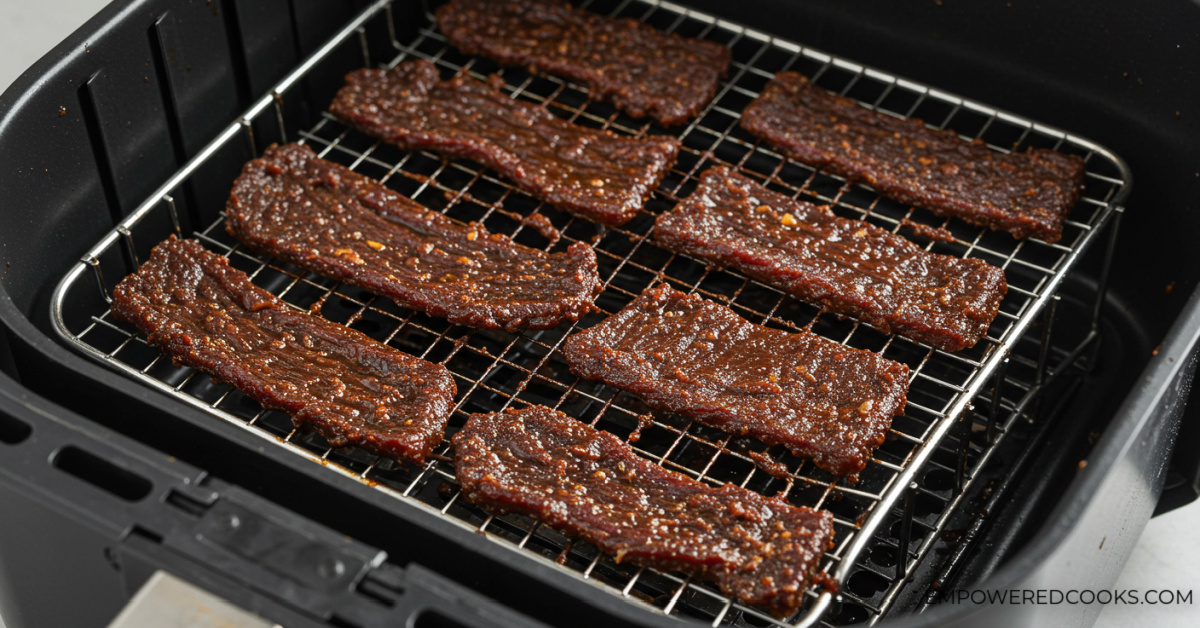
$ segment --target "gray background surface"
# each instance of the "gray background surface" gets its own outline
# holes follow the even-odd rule
[[[1152,520],[1134,552],[1115,589],[1167,589],[1198,590],[1196,595],[1200,595],[1200,502]],[[26,0],[0,0],[0,92],[5,89],[39,58],[107,3],[100,0],[52,0],[41,2]],[[1156,625],[1162,628],[1191,628],[1200,624],[1200,599],[1189,605],[1157,606],[1108,606],[1102,611],[1096,624],[1099,628],[1114,628],[1131,625]],[[0,628],[5,627],[0,615]]]

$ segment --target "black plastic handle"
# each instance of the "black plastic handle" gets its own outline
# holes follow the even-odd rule
[[[386,553],[315,523],[252,492],[211,477],[204,472],[101,427],[29,393],[0,372],[0,503],[21,510],[20,516],[0,516],[0,539],[3,543],[0,583],[19,581],[20,590],[0,590],[10,628],[26,625],[103,625],[155,571],[165,570],[267,619],[289,626],[458,626],[510,628],[541,624],[419,564],[388,564]],[[89,599],[72,598],[72,605],[56,604],[66,577],[90,580]],[[59,565],[60,569],[45,570],[47,562]]]

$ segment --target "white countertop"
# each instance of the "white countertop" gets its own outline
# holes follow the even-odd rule
[[[1200,595],[1200,500],[1150,520],[1114,588],[1118,590],[1133,589],[1144,591],[1148,589],[1195,590]],[[1193,599],[1193,604],[1164,606],[1110,605],[1105,607],[1094,626],[1098,628],[1122,628],[1128,626],[1155,626],[1159,628],[1191,628],[1200,624],[1200,600]]]
[[[1144,590],[1151,589],[1200,589],[1200,501],[1151,521],[1115,588]],[[54,0],[36,3],[25,0],[0,0],[0,92],[54,45],[63,39],[107,3],[102,0]],[[1132,625],[1154,625],[1160,628],[1190,628],[1200,624],[1200,600],[1190,605],[1156,606],[1109,606],[1104,609],[1095,625],[1099,628],[1114,628]],[[5,627],[0,616],[0,628]]]

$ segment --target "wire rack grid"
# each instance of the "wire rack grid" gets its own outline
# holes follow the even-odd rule
[[[443,514],[446,520],[480,532],[534,560],[542,560],[656,612],[681,614],[717,625],[809,625],[820,618],[877,620],[902,584],[904,567],[921,559],[936,534],[922,534],[916,547],[885,527],[920,472],[958,475],[949,489],[922,488],[922,497],[935,504],[923,526],[935,532],[970,480],[960,466],[935,455],[949,447],[979,465],[1022,412],[996,385],[987,415],[972,416],[972,404],[993,380],[1026,398],[1036,393],[1046,373],[1047,338],[1027,338],[1072,266],[1118,209],[1129,179],[1123,161],[1090,141],[668,2],[598,0],[584,3],[590,11],[639,19],[669,32],[715,40],[732,48],[734,61],[715,98],[692,123],[674,130],[631,119],[571,82],[509,69],[455,52],[428,19],[411,41],[397,38],[392,3],[378,1],[296,69],[93,248],[60,284],[51,304],[58,331],[72,346],[161,391],[396,497]],[[861,572],[883,573],[862,558],[868,546],[888,545],[902,569],[870,596],[843,587],[840,613],[828,613],[833,596],[813,588],[807,606],[782,622],[730,599],[709,585],[675,574],[623,565],[524,516],[492,516],[458,498],[448,440],[424,467],[414,468],[352,449],[331,449],[321,436],[297,430],[283,414],[266,411],[240,393],[158,355],[133,328],[111,319],[105,277],[119,277],[137,267],[138,254],[173,232],[184,234],[175,198],[204,161],[242,135],[256,153],[254,124],[277,123],[279,136],[307,143],[322,156],[369,176],[457,220],[477,222],[520,243],[555,253],[580,240],[595,247],[604,290],[595,303],[604,311],[562,328],[516,335],[462,328],[248,250],[225,234],[220,208],[196,208],[203,218],[190,233],[287,302],[352,327],[406,352],[448,367],[460,391],[448,436],[472,414],[542,403],[624,438],[645,458],[715,486],[728,482],[797,504],[833,511],[837,542],[821,566],[843,581]],[[908,404],[856,483],[847,483],[786,452],[657,412],[627,394],[571,376],[558,350],[565,338],[623,307],[643,290],[662,281],[726,305],[753,322],[791,331],[808,329],[826,338],[903,362],[912,369]],[[789,196],[833,206],[835,212],[912,237],[933,252],[979,258],[1005,269],[1010,289],[987,336],[971,349],[951,354],[822,312],[760,282],[660,249],[649,236],[654,217],[690,193],[704,169],[726,164]],[[361,43],[362,61],[371,66],[368,26],[383,20],[394,56],[386,67],[417,57],[432,60],[447,77],[464,72],[479,78],[498,72],[512,97],[541,105],[572,123],[636,137],[671,133],[683,141],[679,160],[638,216],[620,228],[604,228],[540,203],[478,165],[390,147],[349,129],[325,113],[305,127],[290,128],[285,101],[303,97],[302,79],[340,47]],[[1043,147],[1081,155],[1088,165],[1087,189],[1057,243],[1014,239],[879,197],[872,190],[783,158],[737,126],[739,114],[776,72],[801,71],[819,85],[890,115],[922,118],[932,127],[952,128],[966,139],[981,138],[998,152]],[[85,315],[76,316],[89,271],[101,288]],[[927,239],[907,231],[917,225],[940,230],[950,238]],[[973,440],[953,428],[981,426],[987,438]],[[535,227],[529,217],[540,213],[554,230]],[[1003,370],[1011,356],[1027,377]]]

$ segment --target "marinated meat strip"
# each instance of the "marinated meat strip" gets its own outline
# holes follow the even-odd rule
[[[920,120],[897,118],[879,113],[814,86],[801,74],[786,72],[778,74],[744,112],[740,124],[790,158],[869,185],[883,195],[988,228],[1007,231],[1017,238],[1034,236],[1053,243],[1061,237],[1063,222],[1083,191],[1084,160],[1042,148],[1009,155],[991,150],[980,140],[965,142],[952,131],[928,129]]]
[[[718,43],[663,33],[635,19],[602,17],[560,0],[452,0],[436,11],[437,24],[450,42],[466,54],[487,56],[506,66],[521,66],[565,77],[588,86],[592,99],[609,100],[635,118],[648,116],[665,125],[681,124],[695,117],[716,92],[720,79],[726,75],[731,59],[730,49]]]
[[[353,444],[377,454],[419,464],[441,440],[454,403],[455,383],[445,368],[405,354],[356,331],[308,313],[294,310],[275,296],[253,284],[244,273],[231,267],[225,257],[206,251],[197,241],[172,238],[155,246],[148,261],[115,288],[111,311],[117,319],[133,324],[147,336],[149,344],[170,357],[175,364],[189,366],[209,374],[216,381],[229,383],[267,408],[288,413],[297,427],[312,427],[334,446]]]
[[[233,187],[227,206],[227,230],[247,245],[313,271],[392,298],[399,304],[472,327],[509,330],[550,328],[593,311],[592,301],[600,289],[595,253],[586,243],[574,243],[564,253],[550,254],[516,244],[504,235],[490,234],[479,224],[463,225],[426,208],[377,181],[320,158],[309,147],[292,144],[267,149],[263,157],[247,163]]]
[[[560,209],[609,226],[624,224],[635,215],[674,162],[680,145],[675,138],[656,136],[638,139],[574,125],[554,116],[545,108],[510,98],[499,91],[499,84],[486,84],[464,75],[442,82],[434,64],[424,59],[402,63],[390,71],[363,69],[350,73],[329,109],[334,115],[366,133],[406,149],[427,150],[480,162],[515,182],[518,187]]]
[[[839,218],[827,207],[820,207],[779,194],[723,166],[706,170],[696,191],[672,210],[659,216],[654,231],[655,239],[669,249],[691,255],[715,265],[734,268],[832,312],[864,320],[886,333],[899,333],[949,352],[973,346],[988,328],[1008,287],[1002,270],[983,261],[930,253],[900,236],[862,221]]]
[[[883,440],[893,416],[903,411],[908,387],[908,367],[867,351],[845,347],[809,332],[791,333],[750,323],[728,308],[697,296],[687,296],[665,284],[647,290],[616,314],[565,341],[563,351],[571,371],[581,377],[597,380],[640,396],[650,407],[678,414],[735,434],[752,436],[770,445],[781,444],[835,475],[856,475]]]
[[[490,510],[536,516],[550,526],[594,544],[621,562],[684,573],[715,582],[726,594],[766,609],[781,618],[799,607],[823,553],[833,545],[832,513],[789,505],[728,483],[718,489],[654,464],[636,455],[628,445],[610,433],[599,431],[547,407],[535,406],[518,411],[473,415],[453,439],[457,479],[467,500]]]

